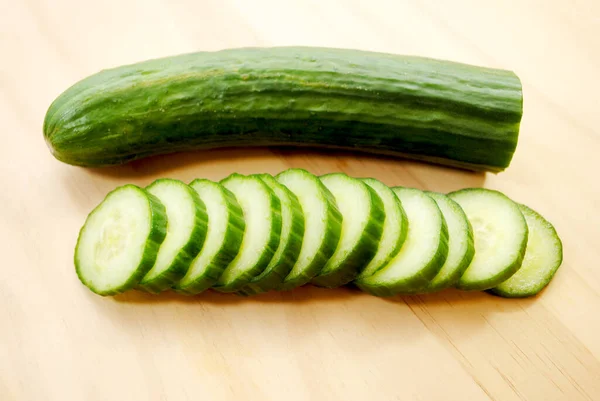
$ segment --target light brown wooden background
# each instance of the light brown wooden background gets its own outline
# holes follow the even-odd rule
[[[176,0],[103,1],[47,0],[0,0],[0,293],[0,399],[4,401],[41,400],[487,400],[600,400],[600,185],[598,181],[600,146],[600,3],[595,0],[400,1],[396,0]],[[291,166],[303,167],[317,174],[335,171],[374,176],[391,185],[405,185],[441,191],[481,185],[498,189],[540,211],[555,224],[564,241],[566,261],[548,290],[533,300],[505,300],[478,293],[447,292],[385,300],[343,289],[329,290],[310,288],[247,299],[210,293],[193,298],[132,294],[111,298],[96,297],[78,282],[73,270],[72,253],[78,231],[87,213],[115,186],[128,182],[145,185],[158,177],[219,179],[231,173],[278,172]],[[511,169],[499,175],[479,175],[410,162],[338,153],[238,150],[193,153],[150,159],[119,168],[92,170],[63,165],[51,157],[42,138],[41,123],[49,103],[71,83],[103,68],[183,52],[253,45],[289,45],[294,44],[348,47],[436,57],[515,70],[524,81],[525,109],[520,143]]]

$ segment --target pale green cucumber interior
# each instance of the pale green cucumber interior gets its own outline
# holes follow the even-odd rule
[[[219,184],[208,181],[199,180],[194,182],[191,186],[199,195],[205,205],[208,217],[208,222],[206,238],[203,246],[200,252],[193,261],[187,273],[181,280],[179,285],[183,287],[204,274],[207,267],[209,267],[216,254],[222,247],[227,229],[229,217],[227,203],[223,192]]]
[[[263,182],[257,177],[233,177],[222,182],[224,186],[234,194],[243,211],[246,227],[239,252],[222,274],[217,284],[218,286],[227,285],[245,272],[251,269],[257,264],[270,240],[272,224],[271,195]]]
[[[525,206],[518,205],[525,218],[529,229],[526,252],[524,258],[521,268],[510,278],[499,285],[494,290],[503,293],[513,295],[533,295],[541,290],[550,280],[562,262],[562,243],[553,226],[539,214]]]
[[[155,264],[142,280],[142,283],[152,280],[169,268],[180,251],[189,241],[195,226],[195,219],[196,209],[194,201],[185,184],[180,181],[165,179],[154,182],[146,190],[156,196],[165,207],[167,216],[167,233],[164,241],[160,246]]]
[[[281,262],[282,255],[285,250],[290,237],[292,227],[293,219],[292,205],[288,194],[273,177],[263,174],[259,176],[274,192],[279,199],[281,204],[281,213],[282,227],[280,237],[280,242],[271,261],[265,270],[269,270],[276,265]]]
[[[364,179],[365,184],[370,186],[380,197],[383,203],[386,216],[383,226],[382,236],[379,244],[377,252],[373,258],[357,278],[359,279],[370,276],[374,273],[398,251],[397,246],[399,238],[402,234],[403,227],[407,222],[402,210],[401,204],[394,192],[388,187],[380,181],[373,179]]]
[[[327,201],[321,191],[318,184],[318,178],[307,172],[295,170],[281,174],[277,177],[279,181],[289,189],[297,196],[303,210],[305,218],[305,233],[304,238],[298,259],[287,277],[295,277],[301,274],[312,262],[316,256],[325,238],[327,215]]]
[[[430,287],[434,288],[448,281],[451,275],[462,265],[470,245],[469,239],[470,233],[469,223],[464,213],[458,204],[444,195],[435,193],[428,193],[436,202],[442,213],[447,224],[449,236],[448,246],[449,246],[447,258],[444,264],[438,273],[430,283]]]
[[[149,200],[141,190],[131,187],[124,187],[109,195],[104,202],[91,213],[82,230],[78,243],[76,253],[76,261],[79,273],[87,284],[100,292],[107,291],[124,283],[134,274],[142,260],[147,240],[151,230],[152,218]]]
[[[401,201],[409,223],[407,237],[400,251],[389,263],[374,274],[366,278],[362,281],[369,284],[399,283],[419,274],[435,257],[439,247],[441,231],[443,226],[443,217],[434,200],[421,191],[414,189],[397,187],[392,189]]]
[[[473,189],[460,191],[451,194],[451,198],[457,202],[462,207],[472,226],[475,244],[475,255],[470,265],[461,278],[459,282],[470,283],[485,282],[501,273],[514,264],[521,256],[523,243],[527,235],[527,226],[522,214],[515,203],[505,196],[494,191]]]
[[[323,176],[321,180],[324,184],[334,196],[339,210],[343,217],[340,238],[336,249],[334,253],[322,269],[320,275],[336,269],[353,250],[362,237],[365,227],[369,222],[372,207],[370,194],[364,184],[359,181],[344,174],[340,174],[336,173]]]

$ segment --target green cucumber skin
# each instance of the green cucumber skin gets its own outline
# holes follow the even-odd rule
[[[181,278],[185,275],[192,261],[202,248],[206,235],[208,222],[208,218],[205,206],[197,193],[190,187],[183,183],[187,189],[193,200],[195,208],[194,230],[193,229],[189,240],[177,255],[170,266],[161,274],[149,280],[142,280],[139,284],[139,289],[153,294],[157,294],[172,287],[178,283]],[[170,179],[165,178],[156,180],[147,188],[165,181],[173,181]]]
[[[525,232],[525,236],[520,245],[520,251],[516,260],[504,270],[482,282],[474,283],[470,283],[462,281],[461,278],[455,283],[455,288],[465,291],[484,291],[492,288],[505,281],[518,271],[522,264],[526,251],[528,236],[528,228],[524,217],[523,217]],[[496,193],[512,202],[513,201],[500,191],[488,189],[478,188],[466,188],[446,194],[452,199],[456,194],[473,191],[482,191],[482,190]]]
[[[254,266],[243,273],[230,282],[224,283],[217,282],[212,288],[220,292],[238,292],[244,287],[251,282],[254,277],[261,274],[270,262],[276,250],[279,243],[281,230],[281,205],[279,199],[268,185],[259,179],[259,181],[270,196],[270,209],[272,213],[271,227],[270,231],[272,234],[260,257]],[[226,186],[227,180],[243,175],[235,173],[220,181],[221,185]]]
[[[552,224],[537,212],[525,205],[519,203],[519,207],[524,214],[528,213],[544,221],[556,238],[559,248],[559,258],[556,265],[551,274],[544,278],[546,279],[540,281],[537,287],[533,288],[529,291],[519,292],[515,292],[502,288],[502,286],[492,288],[486,291],[491,294],[506,298],[522,298],[535,296],[545,288],[549,284],[560,267],[563,260],[563,253],[562,242],[556,230]]]
[[[467,241],[468,243],[467,248],[460,265],[447,280],[441,281],[435,284],[433,282],[428,286],[420,291],[422,293],[430,293],[439,291],[454,286],[472,262],[475,252],[473,230],[467,217],[460,205],[451,199],[447,197],[456,211],[464,216],[464,218],[467,224],[468,232]],[[437,201],[435,197],[440,195],[446,197],[446,195],[427,191],[425,193],[433,198]]]
[[[442,223],[439,244],[433,257],[426,266],[415,275],[400,282],[383,285],[378,285],[368,284],[361,280],[356,280],[355,283],[360,289],[372,295],[380,297],[388,297],[398,295],[412,295],[420,292],[428,286],[431,281],[437,274],[446,260],[449,248],[448,245],[449,237],[447,225],[440,210],[440,215],[442,218]],[[392,187],[395,192],[403,187]],[[410,225],[408,229],[410,232]]]
[[[389,189],[398,202],[401,218],[403,222],[400,233],[393,247],[390,251],[386,258],[381,261],[371,274],[374,274],[378,271],[383,267],[388,264],[390,260],[398,254],[402,247],[406,239],[408,231],[408,220],[405,211],[395,193],[390,189]],[[372,185],[385,185],[378,180],[371,178],[362,178],[361,180],[370,187],[372,188]],[[358,279],[365,278],[361,275],[365,273],[364,271],[356,277]],[[389,188],[386,185],[385,188]]]
[[[311,283],[317,286],[328,288],[334,288],[342,286],[354,280],[360,272],[372,259],[376,254],[378,245],[381,238],[385,216],[383,201],[372,188],[363,183],[370,196],[372,206],[369,221],[365,228],[361,238],[352,251],[341,264],[326,272],[323,270],[311,280]]]
[[[292,224],[289,238],[284,250],[278,260],[272,260],[263,273],[253,278],[250,283],[239,291],[240,295],[255,295],[276,289],[282,284],[294,265],[300,252],[304,235],[304,215],[300,204],[295,194],[288,189],[283,185],[278,183],[272,176],[265,174],[256,175],[263,180],[268,185],[279,185],[289,195],[292,211]]]
[[[278,289],[284,291],[291,290],[309,283],[322,269],[333,254],[338,244],[340,238],[342,221],[342,216],[337,207],[335,199],[331,193],[320,181],[318,177],[314,177],[321,190],[327,202],[327,209],[326,222],[327,232],[325,236],[325,241],[323,241],[315,257],[310,265],[305,268],[300,275],[292,277],[288,275]],[[308,171],[304,170],[309,175]]]
[[[121,293],[137,287],[142,279],[155,263],[159,248],[166,236],[167,230],[167,219],[165,207],[158,198],[143,189],[132,184],[128,184],[112,191],[105,197],[107,198],[114,192],[124,187],[132,187],[139,191],[143,192],[149,200],[149,207],[151,210],[151,215],[152,225],[145,248],[143,252],[143,257],[134,275],[121,286],[110,291],[99,291],[86,282],[79,269],[78,256],[76,251],[74,255],[74,260],[76,273],[80,281],[93,292],[102,296],[109,296]],[[81,235],[82,228],[77,242],[76,249],[79,249],[79,242]],[[92,216],[93,210],[88,216]]]
[[[276,48],[247,48],[189,54],[153,60],[102,71],[77,83],[60,95],[48,109],[43,128],[45,140],[55,158],[70,164],[93,167],[120,164],[153,155],[207,148],[288,145],[340,148],[373,153],[394,155],[474,170],[502,171],[509,166],[517,144],[523,105],[521,82],[512,72],[431,59],[352,50],[302,47],[280,47]]]
[[[234,195],[226,187],[221,187],[229,211],[228,222],[225,238],[221,247],[217,252],[209,265],[205,270],[204,274],[184,287],[177,285],[173,288],[177,292],[186,295],[196,295],[210,288],[216,284],[224,270],[238,254],[245,229],[245,222],[242,209]],[[203,179],[196,179],[189,184],[193,186],[195,182],[208,181]]]

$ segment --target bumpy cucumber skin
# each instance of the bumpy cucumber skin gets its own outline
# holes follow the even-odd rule
[[[281,205],[279,199],[275,194],[272,189],[259,178],[250,176],[246,177],[240,174],[234,173],[219,182],[226,188],[228,180],[236,179],[241,177],[255,179],[259,182],[265,191],[269,196],[270,209],[271,213],[271,224],[270,231],[271,235],[268,242],[263,250],[261,255],[253,267],[247,270],[229,282],[224,283],[219,280],[212,288],[220,292],[238,292],[252,280],[256,276],[262,273],[271,260],[279,244],[281,229]],[[245,235],[250,234],[246,232]]]
[[[428,286],[431,281],[437,274],[443,265],[447,257],[448,251],[448,243],[449,239],[448,228],[442,213],[440,209],[439,214],[442,223],[440,231],[440,239],[435,253],[429,263],[416,274],[401,281],[380,285],[368,282],[364,280],[356,280],[354,283],[362,290],[373,295],[381,297],[388,297],[398,295],[409,295],[418,293]],[[405,190],[416,190],[411,188],[397,187],[392,188],[399,196],[398,191]],[[410,221],[409,223],[408,234],[410,236]],[[437,208],[439,209],[436,203],[432,200]]]
[[[182,277],[186,274],[191,263],[202,248],[206,235],[208,222],[208,218],[205,205],[194,190],[181,181],[165,178],[156,180],[145,189],[149,190],[154,185],[159,185],[164,182],[175,181],[181,184],[186,190],[193,200],[195,208],[194,215],[194,225],[188,241],[181,249],[174,259],[170,266],[163,272],[157,276],[147,280],[143,279],[139,284],[139,288],[150,293],[157,294],[172,287],[177,284]]]
[[[535,296],[545,288],[550,282],[562,264],[563,258],[563,251],[562,242],[556,230],[552,224],[537,212],[525,205],[519,203],[519,207],[524,215],[528,214],[534,218],[542,221],[545,226],[549,229],[554,236],[557,242],[559,252],[559,256],[550,274],[540,280],[537,286],[528,291],[521,291],[509,288],[505,288],[501,285],[487,290],[489,293],[506,298],[522,298]]]
[[[84,166],[103,166],[120,164],[152,155],[203,148],[290,145],[343,148],[358,151],[395,155],[474,170],[503,171],[510,163],[517,144],[523,105],[520,79],[512,72],[431,59],[351,50],[302,47],[248,48],[189,54],[153,60],[102,71],[77,83],[60,95],[48,109],[43,126],[44,137],[53,155],[65,163]]]
[[[445,280],[435,281],[436,277],[431,281],[429,285],[420,291],[420,293],[430,293],[439,291],[454,286],[471,263],[475,254],[473,230],[471,225],[466,215],[460,205],[445,195],[440,193],[425,191],[426,194],[431,197],[437,202],[439,202],[438,197],[442,196],[446,198],[453,210],[463,216],[466,223],[467,235],[467,247],[459,265]],[[449,245],[452,240],[449,236]]]
[[[392,190],[388,186],[373,178],[362,178],[361,180],[367,185],[373,188],[374,185],[379,185],[383,188],[389,190],[396,199],[402,222],[399,236],[385,259],[381,260],[377,267],[375,267],[370,275],[374,274],[387,264],[395,256],[399,253],[406,239],[408,228],[408,219],[400,201]],[[367,276],[361,276],[365,273],[364,269],[357,277],[358,280]]]
[[[324,240],[321,244],[313,260],[300,274],[293,276],[288,275],[278,289],[284,291],[290,290],[304,285],[310,282],[314,276],[318,274],[333,254],[338,244],[340,238],[342,221],[342,216],[336,204],[334,196],[331,193],[318,178],[307,171],[302,169],[291,169],[281,173],[275,177],[277,179],[280,175],[288,173],[289,171],[296,170],[313,177],[314,183],[318,186],[321,193],[327,206],[325,221],[325,225],[327,230]],[[305,233],[305,235],[311,235],[311,233]]]
[[[242,210],[234,195],[226,188],[221,186],[221,190],[225,199],[228,211],[228,222],[223,243],[205,270],[203,275],[199,276],[193,281],[183,286],[179,283],[173,288],[177,292],[186,295],[196,295],[206,290],[215,285],[225,269],[237,255],[239,251],[245,229],[245,222]],[[189,184],[192,188],[197,182],[209,181],[204,179],[196,179]]]
[[[286,192],[289,198],[292,214],[292,226],[286,243],[278,245],[285,247],[277,260],[273,259],[261,274],[253,278],[248,285],[244,287],[239,291],[240,295],[255,295],[276,289],[280,286],[293,267],[297,259],[300,252],[304,236],[304,215],[300,204],[295,194],[288,189],[271,176],[267,174],[256,175],[268,185],[272,187],[276,185],[282,190]],[[283,241],[284,237],[279,240]]]
[[[327,263],[322,270],[310,281],[314,285],[327,288],[334,288],[342,286],[352,281],[371,260],[377,252],[378,245],[381,238],[385,216],[383,202],[377,193],[367,185],[361,182],[369,194],[371,201],[371,207],[369,220],[364,229],[362,236],[351,252],[345,257],[343,261],[336,266],[329,266]],[[333,173],[327,175],[340,174],[342,173]]]
[[[74,261],[76,273],[80,281],[93,292],[102,296],[109,296],[119,294],[136,287],[147,272],[151,269],[155,262],[160,246],[166,237],[167,227],[167,219],[165,207],[158,198],[143,189],[132,184],[128,184],[111,191],[105,198],[106,201],[112,194],[123,188],[132,188],[143,193],[147,197],[150,210],[151,220],[151,227],[143,253],[143,257],[133,275],[124,283],[121,286],[113,288],[107,291],[100,291],[86,281],[80,271],[78,256],[79,242],[81,238],[82,227],[78,239],[74,256]],[[88,219],[101,204],[88,215]]]
[[[463,282],[462,277],[455,283],[455,287],[461,290],[468,291],[482,291],[490,289],[505,281],[518,271],[522,264],[525,255],[528,237],[528,228],[524,217],[522,217],[525,231],[525,235],[523,241],[520,242],[518,257],[504,270],[484,281],[473,283]],[[502,197],[506,198],[507,201],[514,203],[516,209],[522,214],[517,204],[500,191],[483,188],[466,188],[446,194],[452,199],[454,197],[463,193],[475,191],[483,191],[492,192]]]

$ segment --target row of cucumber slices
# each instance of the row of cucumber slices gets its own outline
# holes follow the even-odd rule
[[[487,290],[505,297],[522,297],[535,295],[549,283],[562,261],[562,244],[552,225],[535,211],[514,202],[500,192],[479,188],[464,189],[447,195],[403,187],[389,187],[374,178],[353,178],[339,172],[318,177],[302,169],[289,169],[274,177],[267,174],[248,175],[233,174],[218,183],[202,178],[187,184],[174,179],[159,179],[144,189],[133,185],[125,185],[111,192],[90,214],[81,230],[75,252],[76,271],[82,283],[99,295],[111,295],[135,288],[155,293],[170,289],[192,296],[208,289],[250,295],[275,290],[288,290],[308,283],[331,288],[353,283],[362,290],[378,296],[426,293],[453,287],[465,290]]]

